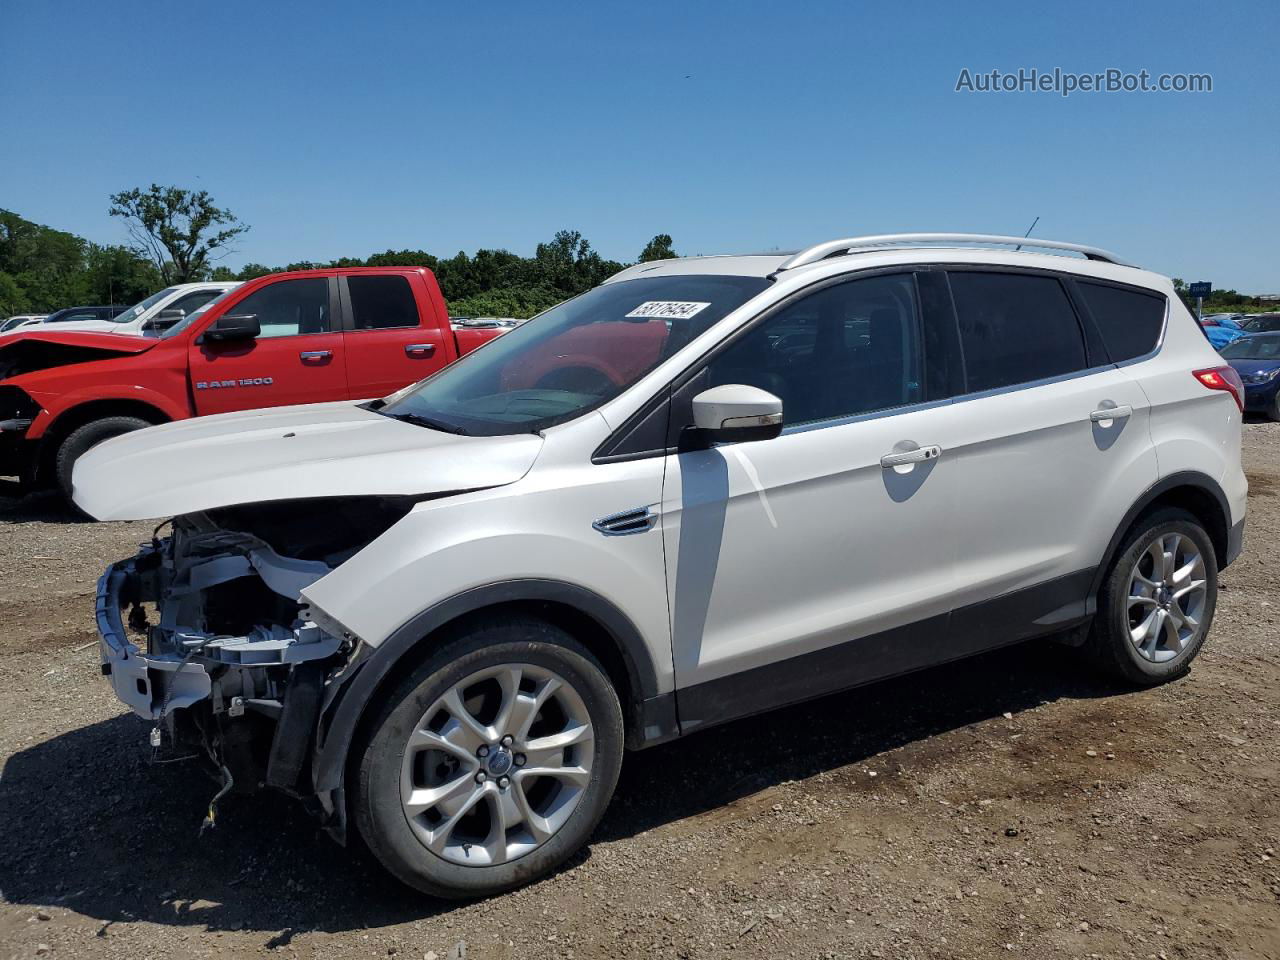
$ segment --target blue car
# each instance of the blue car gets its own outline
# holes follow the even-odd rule
[[[1223,314],[1204,316],[1200,321],[1203,331],[1213,347],[1218,350],[1243,336],[1245,332],[1233,315]]]
[[[1273,420],[1280,421],[1280,401],[1276,398],[1280,388],[1280,332],[1248,334],[1222,348],[1220,353],[1238,373],[1245,387],[1245,410],[1265,413]]]

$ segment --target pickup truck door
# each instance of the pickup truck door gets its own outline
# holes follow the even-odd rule
[[[344,320],[343,327],[347,379],[351,397],[357,399],[381,397],[431,375],[458,357],[447,316],[438,316],[429,296],[415,276],[401,274],[357,274],[338,277]]]
[[[197,416],[271,406],[342,400],[349,397],[343,351],[343,336],[333,325],[337,295],[336,277],[310,277],[279,280],[255,289],[218,310],[217,316],[256,315],[261,331],[256,339],[222,342],[195,336],[189,351],[189,372]]]

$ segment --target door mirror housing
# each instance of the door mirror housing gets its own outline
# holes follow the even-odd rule
[[[261,334],[260,324],[256,315],[222,315],[204,333],[204,338],[211,341],[234,341],[255,339]]]
[[[698,439],[706,446],[716,443],[740,442],[771,439],[779,435],[783,426],[783,406],[780,398],[759,388],[741,384],[728,384],[707,389],[696,395],[692,401],[694,424]]]

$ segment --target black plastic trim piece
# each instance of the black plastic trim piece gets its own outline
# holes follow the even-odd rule
[[[1240,556],[1243,549],[1246,518],[1242,518],[1239,522],[1232,526],[1228,535],[1228,546],[1222,567],[1227,566]]]
[[[266,784],[290,792],[295,792],[311,746],[311,739],[319,714],[327,668],[318,662],[308,662],[295,665],[290,674],[281,714],[272,739],[266,773]]]
[[[360,722],[383,681],[403,658],[421,650],[425,639],[436,630],[463,615],[500,604],[529,601],[562,604],[584,614],[602,628],[615,643],[626,667],[635,702],[622,704],[632,721],[655,726],[654,736],[664,737],[670,728],[664,728],[660,713],[646,719],[639,705],[659,696],[657,674],[642,636],[631,620],[610,602],[584,587],[552,580],[526,579],[483,585],[433,605],[400,627],[376,648],[367,648],[359,663],[348,666],[342,688],[332,691],[320,720],[321,734],[317,742],[313,766],[315,790],[320,793],[341,787],[348,752]],[[674,727],[674,716],[668,725]]]

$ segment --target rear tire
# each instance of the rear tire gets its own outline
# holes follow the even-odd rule
[[[1183,676],[1207,639],[1216,605],[1218,567],[1211,540],[1198,519],[1181,509],[1159,508],[1139,520],[1123,542],[1099,592],[1097,613],[1085,648],[1095,662],[1108,673],[1134,684],[1150,687]]]
[[[474,623],[431,655],[390,694],[372,723],[355,775],[352,818],[365,844],[384,867],[405,883],[426,893],[451,899],[488,896],[528,883],[551,872],[584,845],[601,819],[616,786],[623,750],[623,719],[617,695],[604,670],[588,650],[562,629],[532,618],[503,616]]]
[[[74,430],[63,440],[56,453],[54,468],[56,484],[69,502],[72,497],[72,471],[76,460],[94,446],[110,438],[147,427],[153,424],[139,418],[126,416],[113,416],[90,422]]]

